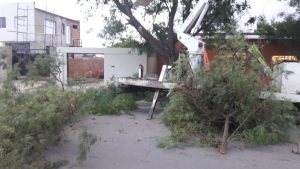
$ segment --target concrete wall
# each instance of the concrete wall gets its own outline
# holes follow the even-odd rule
[[[133,75],[134,74],[138,73],[138,68],[140,63],[141,64],[143,65],[145,70],[147,70],[147,57],[145,54],[141,55],[139,55],[137,51],[129,48],[89,48],[67,47],[58,47],[57,50],[57,55],[62,62],[65,63],[61,68],[62,72],[60,75],[60,77],[66,85],[67,83],[67,65],[66,67],[67,59],[67,53],[87,53],[104,54],[104,80],[105,82],[109,82],[112,77],[118,78],[119,77],[129,77]]]
[[[7,71],[10,65],[11,67],[12,63],[12,48],[10,47],[0,47],[0,63],[1,61],[0,70],[0,82],[2,82],[6,80],[7,78]]]
[[[36,53],[45,52],[46,46],[52,46],[56,47],[61,46],[73,46],[73,39],[80,39],[80,22],[75,20],[70,19],[42,10],[35,8],[34,2],[27,3],[0,3],[0,17],[6,17],[6,28],[0,28],[0,42],[16,43],[19,42],[30,42],[30,49],[36,49]],[[55,22],[55,35],[45,34],[45,20],[50,20]],[[70,30],[69,43],[66,43],[66,27],[69,26]],[[19,15],[18,24],[16,17],[18,13],[18,17]],[[63,23],[65,26],[64,32],[62,27]]]
[[[35,12],[35,22],[39,24],[35,24],[36,34],[36,42],[32,42],[32,48],[35,49],[44,49],[45,46],[61,47],[65,47],[73,45],[72,44],[73,39],[80,39],[80,29],[80,25],[79,21],[76,21],[59,16],[42,10],[36,9]],[[54,21],[56,26],[55,27],[55,34],[53,35],[49,34],[45,34],[45,20],[47,20]],[[67,25],[68,27],[69,25],[70,29],[69,43],[67,43]],[[73,29],[73,25],[77,25],[77,29]],[[65,26],[65,30],[63,30],[63,23]]]
[[[35,28],[33,25],[35,25],[34,18],[34,3],[32,2],[30,3],[18,3],[21,9],[17,10],[18,8],[17,3],[12,3],[2,4],[0,2],[0,17],[6,17],[6,28],[0,28],[0,41],[6,42],[21,41],[33,41],[35,40],[34,36]],[[18,23],[19,21],[18,31],[21,32],[28,32],[27,37],[25,33],[19,33],[17,37],[17,27],[16,20],[17,12],[19,17]],[[28,16],[26,17],[20,17],[22,16]],[[27,8],[28,10],[28,15],[27,13]],[[26,10],[22,10],[22,9],[26,9]],[[27,24],[27,20],[28,18],[28,22]]]

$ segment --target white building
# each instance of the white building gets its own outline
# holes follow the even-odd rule
[[[4,42],[7,46],[12,46],[13,50],[18,53],[45,53],[51,47],[79,46],[81,46],[80,35],[80,22],[76,20],[71,19],[43,10],[36,8],[34,2],[30,3],[0,3],[0,42]]]

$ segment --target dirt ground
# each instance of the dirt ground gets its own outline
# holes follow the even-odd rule
[[[193,147],[181,149],[180,148],[168,149],[163,149],[156,147],[157,139],[168,136],[169,132],[166,126],[163,125],[158,116],[152,120],[146,120],[146,116],[148,109],[147,105],[133,112],[132,115],[112,116],[91,116],[81,120],[73,125],[66,128],[64,134],[64,142],[58,146],[49,149],[46,153],[46,158],[53,161],[60,160],[67,160],[68,164],[62,168],[67,169],[203,169],[250,169],[254,168],[259,169],[300,169],[300,155],[291,154],[291,144],[269,146],[251,147],[243,147],[241,144],[229,145],[229,149],[226,155],[219,154],[215,148],[205,148]],[[92,150],[87,156],[87,160],[80,165],[76,161],[78,154],[78,136],[85,127],[89,132],[97,135],[98,141],[92,146]]]

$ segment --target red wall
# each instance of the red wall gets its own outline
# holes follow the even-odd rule
[[[76,58],[74,59],[69,59],[68,61],[68,65],[69,71],[68,69],[69,75],[69,77],[76,77],[81,76],[79,77],[96,78],[103,78],[104,76],[104,59],[100,58],[79,59]]]
[[[293,51],[300,51],[300,43],[290,40],[284,40],[280,41],[278,40],[274,42],[265,40],[257,39],[254,39],[250,40],[246,40],[250,43],[254,43],[258,45],[258,46],[262,46],[261,52],[265,58],[266,62],[271,66],[272,62],[272,56],[277,55],[291,55],[290,52]],[[209,61],[212,61],[218,54],[218,49],[214,49],[210,50],[207,50]],[[158,57],[157,64],[157,74],[159,75],[163,64],[165,64],[165,63],[162,57]],[[176,44],[176,48],[179,48],[177,42]]]
[[[276,55],[291,55],[290,51],[300,51],[300,43],[290,40],[285,40],[281,42],[275,42],[263,40],[248,40],[249,43],[254,43],[259,45],[257,46],[262,46],[261,51],[267,63],[271,66],[272,66],[272,57]],[[214,50],[207,51],[208,56],[210,61],[214,59],[213,58],[217,56],[218,52],[218,49],[212,49]]]
[[[71,35],[72,37],[71,38],[73,42],[74,38],[76,40],[80,39],[80,29],[78,25],[78,29],[73,29],[72,27],[71,31]]]

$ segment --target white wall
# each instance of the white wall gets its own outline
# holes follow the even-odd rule
[[[122,77],[130,77],[133,75],[138,73],[139,64],[142,64],[144,67],[144,75],[145,75],[147,68],[147,56],[145,55],[140,55],[135,51],[131,49],[120,49],[114,48],[116,49],[111,49],[114,50],[119,53],[104,53],[104,79],[105,81],[109,81],[112,76],[117,77],[115,78]]]
[[[6,28],[0,28],[0,41],[7,42],[20,40],[18,41],[26,41],[24,40],[30,41],[34,41],[35,39],[34,32],[34,3],[32,2],[30,3],[19,3],[19,8],[26,9],[26,10],[20,10],[22,9],[17,10],[17,3],[7,3],[9,4],[4,3],[0,3],[0,17],[6,17]],[[25,34],[19,33],[18,40],[17,37],[17,32],[16,34],[17,28],[15,22],[15,17],[16,15],[17,17],[17,12],[19,13],[18,15],[21,16],[28,16],[28,20],[28,24],[27,23],[27,19],[24,24],[22,22],[20,18],[19,23],[26,26],[19,26],[19,32],[27,32],[27,26],[28,26],[28,35],[27,40]],[[28,9],[28,15],[27,14],[27,7]]]
[[[57,54],[60,59],[65,63],[61,68],[63,72],[60,76],[63,80],[66,85],[67,83],[67,53],[93,53],[104,54],[104,80],[105,82],[109,82],[112,76],[116,77],[114,78],[123,77],[129,77],[138,72],[139,63],[143,65],[145,70],[147,70],[147,57],[145,54],[139,55],[137,51],[133,49],[127,48],[88,48],[66,47],[58,47],[57,50]],[[144,75],[146,73],[144,70]]]

